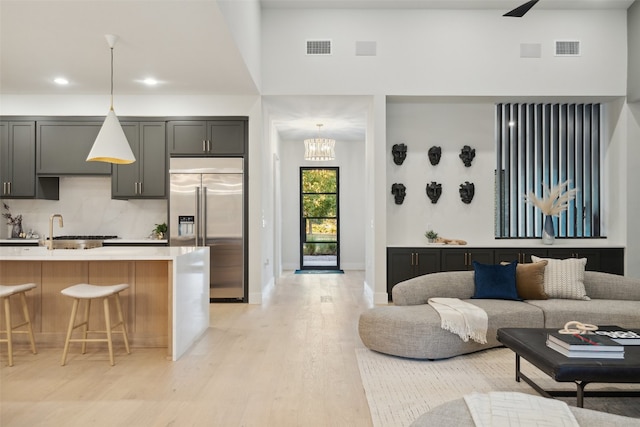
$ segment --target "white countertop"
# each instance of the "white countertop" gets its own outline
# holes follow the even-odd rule
[[[426,242],[414,244],[388,244],[387,247],[396,248],[410,247],[417,248],[456,248],[460,249],[469,248],[493,248],[497,249],[502,248],[554,248],[558,249],[567,248],[625,248],[624,244],[615,244],[605,239],[556,239],[552,245],[542,244],[541,239],[498,239],[483,244],[481,243],[469,242],[465,245],[460,245],[436,243],[428,243]]]
[[[0,260],[31,261],[63,261],[67,260],[71,261],[94,260],[173,260],[180,256],[202,250],[209,250],[208,247],[191,247],[139,246],[133,247],[121,246],[109,246],[90,249],[59,249],[49,250],[45,247],[19,246],[10,247],[0,247]]]

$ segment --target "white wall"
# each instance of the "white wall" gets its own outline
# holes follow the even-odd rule
[[[385,195],[387,202],[387,245],[426,245],[424,232],[431,227],[443,237],[464,240],[471,244],[486,244],[494,242],[494,175],[495,165],[494,132],[494,105],[488,102],[433,102],[420,97],[408,99],[392,100],[387,104],[387,131],[386,150],[387,190]],[[467,181],[475,184],[475,196],[470,204],[462,203],[459,194],[459,185]],[[395,165],[391,152],[392,146],[404,142],[408,147],[406,159],[402,165]],[[426,193],[426,184],[435,181],[442,184],[442,195],[436,204],[432,204]],[[404,203],[400,205],[395,204],[391,189],[392,183],[403,183],[407,188]],[[465,167],[458,155],[465,144],[475,149],[476,154],[471,167]],[[434,167],[429,161],[427,152],[431,146],[441,146],[442,154],[440,163]]]
[[[627,93],[630,102],[636,102],[640,101],[640,2],[635,2],[628,10],[628,69],[627,82],[628,86]]]
[[[563,95],[568,96],[610,95],[623,96],[626,92],[626,10],[565,11],[561,10],[539,10],[523,19],[507,19],[495,10],[349,10],[263,9],[262,94],[350,94],[504,96],[518,95],[535,96]],[[554,41],[558,40],[581,40],[583,55],[573,58],[553,56]],[[334,53],[329,56],[305,56],[305,39],[332,39]],[[541,43],[543,57],[536,59],[520,59],[520,43]],[[377,56],[355,56],[355,41],[377,41]]]
[[[628,140],[626,155],[627,179],[628,184],[625,191],[628,214],[625,222],[627,233],[626,267],[627,266],[626,274],[630,276],[640,278],[640,264],[638,261],[640,258],[640,228],[638,225],[638,214],[640,211],[640,192],[638,191],[637,184],[640,180],[640,169],[638,166],[638,159],[640,159],[640,102],[636,102],[628,105],[629,112],[627,141]]]
[[[365,148],[365,141],[336,141],[336,161],[320,162],[304,161],[304,145],[302,141],[282,141],[280,145],[280,156],[282,223],[282,263],[285,270],[294,270],[300,268],[300,223],[299,172],[301,166],[318,167],[339,167],[340,185],[340,241],[341,269],[364,269],[365,265],[365,225],[367,216],[365,205]]]

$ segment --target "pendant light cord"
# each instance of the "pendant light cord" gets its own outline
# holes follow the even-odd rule
[[[110,85],[111,103],[110,110],[112,111],[114,110],[113,105],[113,95],[114,77],[113,79],[114,71],[113,73],[114,67],[114,58],[113,47],[110,47],[111,55],[111,74]]]

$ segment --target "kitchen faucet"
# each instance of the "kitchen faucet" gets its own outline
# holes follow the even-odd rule
[[[53,221],[55,217],[59,217],[59,225],[62,229],[63,225],[63,218],[61,214],[53,214],[50,216],[49,223],[49,239],[47,247],[49,250],[53,250]]]

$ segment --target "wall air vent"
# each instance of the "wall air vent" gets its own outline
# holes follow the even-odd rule
[[[331,40],[306,40],[306,55],[331,55]]]
[[[555,56],[580,56],[581,50],[580,41],[566,41],[568,40],[560,41],[556,40],[555,43]]]

